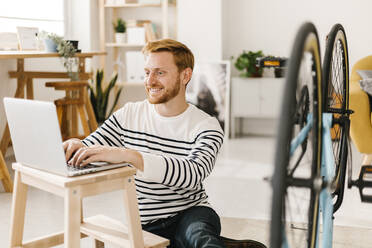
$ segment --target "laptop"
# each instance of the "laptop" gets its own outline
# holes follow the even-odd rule
[[[67,165],[64,152],[62,145],[62,140],[55,106],[53,102],[48,102],[11,98],[4,98],[4,104],[12,141],[14,151],[17,162],[22,163],[23,165],[64,176],[71,177],[125,166],[129,165],[128,163],[114,164],[109,164],[105,162],[93,163],[81,168],[75,168]]]

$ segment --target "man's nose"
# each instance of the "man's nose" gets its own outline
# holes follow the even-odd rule
[[[148,84],[152,84],[156,82],[156,77],[154,72],[150,72],[147,78],[147,82]]]

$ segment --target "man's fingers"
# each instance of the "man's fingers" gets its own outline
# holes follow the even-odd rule
[[[64,141],[66,142],[63,142],[63,148],[66,153],[66,150],[68,146],[68,142]]]
[[[69,161],[71,158],[74,152],[75,154],[76,150],[78,150],[78,146],[74,145],[76,144],[70,143],[67,147],[66,152],[65,150],[66,161]]]
[[[78,158],[73,162],[75,162],[74,165],[80,167],[81,167],[87,164],[84,164],[83,162],[88,159],[92,156],[96,155],[98,153],[98,149],[96,148],[82,148],[79,152],[76,157]]]
[[[99,162],[101,161],[100,158],[99,154],[95,154],[87,158],[82,162],[81,166],[85,166],[89,164],[90,163],[95,162]]]

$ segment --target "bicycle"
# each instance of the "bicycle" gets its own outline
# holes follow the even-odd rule
[[[343,197],[348,154],[348,144],[349,116],[351,112],[348,108],[348,56],[346,36],[343,27],[339,24],[335,25],[328,36],[323,71],[321,65],[319,41],[316,27],[311,23],[305,23],[301,27],[296,37],[289,61],[279,127],[278,138],[276,146],[274,175],[272,179],[273,191],[271,232],[270,240],[271,247],[275,248],[284,247],[318,247],[320,236],[320,215],[322,215],[323,233],[321,241],[323,247],[332,247],[333,219],[333,214],[341,204]]]

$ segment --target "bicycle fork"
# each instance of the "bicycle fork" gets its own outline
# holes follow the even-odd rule
[[[322,133],[323,137],[322,148],[321,175],[323,183],[322,184],[328,185],[328,186],[332,184],[335,174],[335,165],[334,158],[332,150],[332,143],[330,130],[332,126],[332,121],[333,115],[328,113],[323,113],[322,118],[323,118],[322,125]],[[320,207],[319,211],[322,212],[323,233],[322,238],[322,248],[332,248],[333,232],[333,205],[331,193],[328,187],[322,187],[320,194]],[[316,247],[319,247],[319,234],[317,237]],[[318,222],[318,231],[319,229],[319,220]]]

